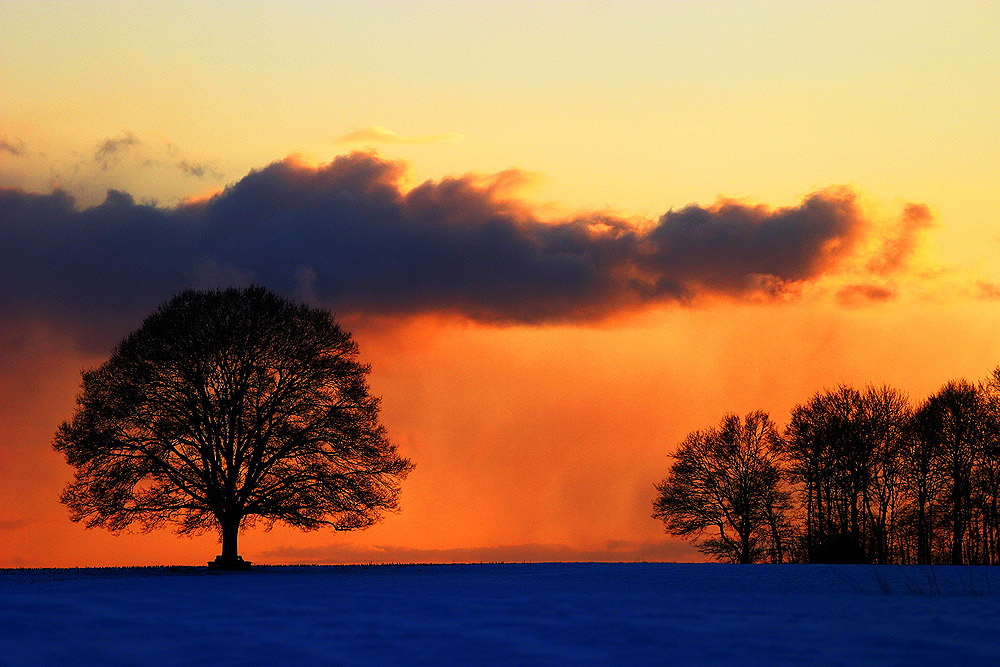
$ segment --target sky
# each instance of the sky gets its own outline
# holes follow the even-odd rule
[[[577,560],[702,560],[690,544],[672,539],[651,516],[656,483],[668,473],[671,452],[688,432],[717,424],[724,414],[763,409],[783,428],[792,407],[837,384],[892,384],[918,402],[953,378],[981,379],[1000,363],[1000,2],[380,2],[200,3],[7,1],[0,4],[0,566],[83,566],[203,562],[219,553],[216,536],[179,537],[168,530],[117,535],[71,523],[57,496],[73,472],[50,446],[56,427],[72,415],[82,369],[95,366],[158,305],[181,289],[255,283],[333,312],[357,339],[390,437],[417,466],[402,486],[401,510],[364,532],[250,530],[241,539],[241,554],[256,563]]]

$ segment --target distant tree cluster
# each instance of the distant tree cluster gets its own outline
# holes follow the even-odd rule
[[[793,409],[785,432],[781,435],[766,413],[755,412],[743,418],[727,414],[717,428],[690,433],[677,449],[668,475],[657,487],[654,514],[671,534],[694,540],[702,553],[730,562],[821,562],[923,564],[1000,564],[1000,366],[983,382],[951,381],[916,407],[896,388],[870,386],[861,391],[848,386],[821,391]]]

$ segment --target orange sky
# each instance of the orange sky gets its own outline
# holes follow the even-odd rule
[[[373,364],[372,388],[383,397],[383,418],[393,440],[418,466],[403,486],[401,513],[366,531],[349,534],[321,531],[305,534],[283,527],[242,537],[243,556],[259,562],[332,562],[568,559],[701,560],[689,546],[668,540],[650,514],[654,484],[666,473],[669,451],[690,430],[715,423],[724,411],[768,410],[781,425],[791,407],[818,389],[838,383],[889,382],[919,399],[953,377],[981,378],[1000,357],[1000,308],[938,307],[910,315],[863,310],[846,312],[800,304],[659,311],[606,327],[494,328],[422,318],[385,329],[356,328],[363,356]],[[0,441],[19,445],[5,448],[3,514],[4,566],[43,565],[55,566],[196,563],[216,555],[216,537],[179,538],[168,531],[116,536],[71,524],[55,498],[70,471],[47,446],[57,423],[71,413],[78,368],[90,362],[36,332],[22,364],[5,359],[0,394],[4,411]]]
[[[370,312],[331,287],[333,267],[295,262],[293,238],[283,245],[296,282],[274,271],[284,292],[315,300],[310,275],[357,336],[390,436],[417,467],[402,486],[400,513],[361,533],[251,531],[242,538],[241,554],[255,562],[567,560],[702,560],[691,545],[669,538],[651,517],[654,484],[666,475],[670,452],[688,432],[716,424],[724,413],[764,409],[783,427],[790,408],[825,387],[889,383],[918,401],[952,378],[982,379],[1000,360],[1000,239],[996,230],[1000,176],[1000,3],[909,2],[775,3],[624,2],[344,3],[38,3],[16,0],[0,5],[4,105],[0,105],[0,190],[29,198],[62,191],[76,202],[66,228],[39,217],[26,223],[0,201],[0,240],[13,237],[37,261],[0,246],[0,566],[86,566],[205,562],[220,552],[216,535],[180,539],[168,530],[117,536],[72,524],[56,498],[72,472],[50,446],[55,428],[72,414],[81,368],[102,363],[112,340],[124,335],[156,304],[146,297],[182,285],[242,278],[240,264],[171,265],[163,248],[113,246],[136,220],[117,228],[112,208],[81,217],[113,188],[133,196],[108,200],[132,216],[150,204],[172,222],[255,173],[262,182],[285,169],[289,186],[319,180],[332,159],[361,148],[358,166],[382,165],[401,210],[439,235],[499,215],[529,247],[555,248],[563,237],[540,225],[589,220],[588,235],[600,236],[602,218],[633,230],[639,253],[602,268],[594,302],[558,292],[558,281],[506,291],[459,265],[455,284],[429,283],[424,291],[372,292]],[[712,220],[730,196],[767,221],[777,207],[799,207],[814,193],[848,192],[857,209],[817,247],[794,246],[781,270],[756,271],[757,250],[703,240],[698,257],[670,256],[666,266],[638,264],[657,237],[642,234],[694,202]],[[60,231],[86,229],[96,218],[112,221],[85,254],[60,250]],[[95,297],[87,288],[119,279],[108,265],[129,254],[152,257],[150,266]],[[628,269],[650,284],[676,278],[687,288],[647,295],[625,288]],[[784,240],[750,234],[762,254]],[[464,201],[442,222],[433,206]],[[595,262],[621,249],[594,242]],[[782,278],[751,285],[757,272]],[[425,183],[425,199],[404,197]]]

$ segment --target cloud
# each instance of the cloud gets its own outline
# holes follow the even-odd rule
[[[887,301],[895,298],[899,294],[893,286],[873,284],[852,284],[843,287],[837,291],[836,298],[843,306],[854,307],[864,305],[868,303]]]
[[[382,126],[373,125],[339,137],[335,142],[341,144],[429,144],[454,142],[464,140],[464,135],[455,133],[415,136],[404,136]]]
[[[21,519],[4,520],[0,522],[0,532],[18,530],[30,526],[35,522],[30,519],[19,518]]]
[[[19,139],[9,139],[4,137],[0,137],[0,153],[6,153],[15,156],[22,156],[26,155],[27,151],[26,145],[24,141]]]
[[[107,138],[96,147],[92,160],[104,173],[118,166],[122,161],[129,159],[140,166],[170,169],[195,178],[221,180],[225,175],[206,163],[198,162],[182,156],[179,148],[170,142],[158,141],[150,142],[144,140],[131,131],[124,131],[121,136]],[[80,170],[79,164],[76,170]]]
[[[666,540],[655,542],[632,542],[616,540],[594,548],[582,548],[559,544],[526,544],[463,548],[425,549],[381,545],[366,547],[342,544],[313,547],[282,547],[264,551],[256,558],[284,564],[357,564],[380,563],[460,563],[511,562],[661,562],[698,560],[698,556],[690,546],[675,540]]]
[[[985,281],[981,281],[976,284],[975,288],[978,296],[983,299],[993,301],[1000,300],[1000,285]]]
[[[917,248],[920,233],[933,226],[933,217],[926,205],[909,203],[905,206],[902,217],[892,235],[884,239],[881,246],[870,260],[868,266],[869,271],[878,275],[888,275],[897,271],[904,266]]]
[[[107,139],[100,144],[95,151],[94,156],[94,160],[100,167],[102,171],[106,171],[118,164],[122,159],[124,155],[139,145],[141,142],[132,132],[126,131],[119,137]]]
[[[184,173],[200,179],[211,178],[217,180],[222,179],[224,175],[210,166],[205,164],[197,163],[191,161],[187,159],[182,159],[176,162],[176,168]]]
[[[644,225],[598,213],[554,222],[540,221],[526,204],[506,195],[510,172],[491,179],[473,176],[428,181],[408,191],[401,186],[406,166],[368,153],[354,153],[316,167],[289,158],[253,172],[209,199],[186,202],[170,209],[136,203],[129,194],[111,190],[101,205],[79,211],[66,193],[35,194],[13,189],[0,190],[0,314],[61,322],[104,348],[136,325],[154,307],[181,288],[257,282],[286,295],[307,298],[340,314],[403,316],[421,313],[445,313],[493,324],[580,323],[663,304],[692,304],[706,298],[769,300],[795,296],[803,285],[833,273],[873,233],[849,190],[829,189],[806,196],[798,206],[773,209],[725,200],[708,207],[690,205]]]

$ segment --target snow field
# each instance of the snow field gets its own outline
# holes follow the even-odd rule
[[[456,565],[261,567],[249,573],[209,573],[205,568],[155,568],[59,570],[0,570],[0,665],[652,665],[1000,665],[1000,569],[980,567],[668,564],[545,563]]]

